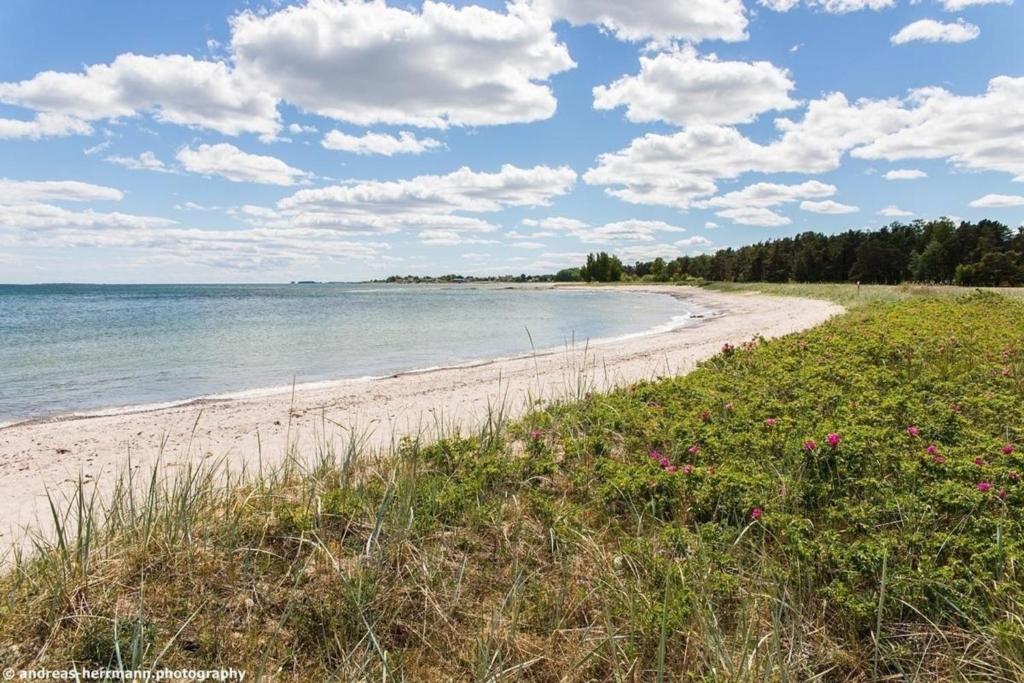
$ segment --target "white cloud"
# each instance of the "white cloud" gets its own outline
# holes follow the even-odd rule
[[[767,62],[720,61],[713,55],[701,57],[691,45],[652,56],[640,56],[640,74],[620,78],[607,86],[598,86],[593,89],[594,109],[605,110],[626,106],[626,117],[633,122],[665,121],[679,125],[709,123],[730,124],[751,122],[764,111],[791,109],[799,104],[788,96],[795,86],[787,71]]]
[[[555,111],[557,101],[546,82],[552,75],[575,67],[564,44],[559,43],[547,16],[526,3],[512,3],[504,14],[473,5],[461,7],[425,0],[420,12],[389,6],[381,2],[315,0],[264,16],[246,11],[232,18],[232,49],[239,73],[308,112],[361,125],[381,123],[437,127],[452,125],[488,125],[548,119]]]
[[[555,216],[557,217],[547,217],[539,220],[533,219],[526,219],[522,221],[522,224],[529,227],[539,227],[548,230],[571,232],[586,229],[590,226],[585,222],[577,219]]]
[[[1024,206],[1024,196],[1016,195],[989,194],[970,202],[969,206],[976,208],[1007,208]]]
[[[962,19],[958,19],[955,23],[945,23],[929,19],[923,19],[914,22],[904,27],[890,38],[891,44],[900,45],[915,41],[961,43],[970,41],[979,37],[981,32],[978,26],[966,22]]]
[[[739,207],[716,212],[718,216],[728,219],[738,224],[766,227],[773,227],[791,224],[791,219],[766,208],[750,207]]]
[[[430,150],[441,148],[444,144],[433,138],[417,138],[413,133],[406,131],[400,132],[398,136],[369,132],[359,137],[346,134],[335,129],[327,133],[322,141],[323,147],[333,150],[349,152],[361,155],[368,155],[377,154],[391,157],[396,154],[412,154],[417,155]]]
[[[71,229],[87,229],[83,235],[91,234],[98,230],[104,230],[120,228],[135,229],[147,229],[172,225],[174,221],[159,217],[142,216],[117,212],[98,212],[93,210],[75,211],[44,203],[16,203],[0,205],[0,227],[14,228],[29,232],[66,230]]]
[[[235,182],[249,182],[289,186],[295,184],[308,176],[306,172],[294,168],[277,158],[270,156],[249,154],[226,142],[213,145],[203,144],[196,148],[184,147],[175,156],[187,171],[204,175],[218,175]]]
[[[894,205],[889,205],[878,212],[879,215],[890,217],[906,217],[914,215],[913,212],[906,211]]]
[[[122,53],[110,65],[88,65],[82,73],[42,72],[31,79],[19,82],[0,83],[0,102],[22,106],[51,115],[62,115],[86,121],[123,118],[148,113],[161,122],[212,129],[231,136],[246,132],[273,134],[279,129],[276,99],[257,83],[240,77],[226,63],[197,60],[188,55],[161,55],[153,57]]]
[[[47,137],[63,137],[73,135],[87,135],[93,132],[92,127],[87,123],[76,118],[60,114],[44,113],[37,114],[32,120],[0,118],[0,139],[25,139],[36,140]]]
[[[705,224],[705,228],[708,229],[715,229],[719,227],[720,226],[716,223],[712,221],[707,221]]]
[[[7,204],[47,201],[119,201],[124,197],[123,193],[115,188],[76,181],[20,181],[0,178],[0,203]]]
[[[573,236],[585,243],[607,243],[623,241],[638,241],[647,242],[654,241],[659,233],[677,233],[686,232],[685,228],[661,221],[653,220],[630,219],[606,223],[601,225],[592,225],[577,219],[557,216],[536,220],[527,218],[522,224],[531,227],[538,227],[548,231],[562,233]]]
[[[895,169],[887,172],[883,177],[887,180],[911,180],[920,179],[928,177],[926,172],[916,169]]]
[[[712,241],[705,237],[701,236],[694,236],[675,241],[675,245],[681,247],[690,247],[709,246],[713,244]]]
[[[769,209],[804,199],[828,197],[836,193],[835,186],[812,180],[796,185],[789,185],[770,183],[756,183],[732,192],[695,203],[696,208],[718,208],[716,215],[739,224],[761,226],[778,226],[790,224],[790,219]]]
[[[418,237],[421,243],[436,246],[452,246],[474,244],[478,245],[485,244],[498,244],[499,242],[495,240],[468,237],[459,231],[449,230],[427,229],[418,233]]]
[[[540,0],[539,5],[556,18],[566,19],[574,25],[591,24],[602,26],[620,39],[634,41],[652,38],[659,41],[678,39],[697,41],[712,39],[739,41],[747,39],[747,20],[742,0],[689,0],[674,2],[657,0]]]
[[[825,214],[835,214],[835,215],[856,213],[860,210],[858,207],[844,204],[830,200],[823,201],[803,201],[800,205],[801,210],[814,213]]]
[[[972,6],[988,5],[993,4],[1000,4],[1011,5],[1014,0],[942,0],[943,7],[947,11],[959,11]]]
[[[296,123],[290,123],[287,128],[288,132],[295,135],[304,134],[310,134],[318,132],[318,130],[315,126],[309,125],[304,125]]]
[[[1024,115],[1024,77],[999,76],[990,80],[987,91],[979,96],[962,96],[953,94],[941,88],[926,88],[912,91],[907,101],[912,107],[907,109],[907,119],[904,125],[876,137],[870,143],[853,150],[852,155],[859,158],[895,161],[910,159],[948,159],[954,166],[968,170],[1005,172],[1017,175],[1024,174],[1024,140],[1019,123]]]
[[[831,14],[841,14],[868,9],[877,11],[889,8],[895,5],[895,0],[806,0],[805,4],[810,8],[819,9]],[[758,4],[778,12],[786,12],[800,5],[800,0],[758,0]]]
[[[150,151],[144,151],[137,157],[130,157],[114,155],[105,158],[106,161],[120,165],[132,170],[145,170],[169,173],[175,173],[175,170],[167,166]]]
[[[835,186],[812,180],[796,185],[788,185],[772,183],[756,183],[735,191],[696,203],[697,208],[712,208],[773,207],[803,199],[828,197],[834,195],[837,190]]]
[[[588,184],[606,186],[606,193],[630,203],[665,205],[683,209],[717,192],[716,180],[735,178],[745,173],[823,173],[837,169],[846,152],[858,158],[896,160],[945,158],[959,168],[1024,174],[1024,140],[1017,123],[1024,114],[1024,79],[1002,76],[991,79],[987,92],[978,96],[958,96],[938,87],[914,90],[904,99],[848,101],[842,93],[833,93],[809,103],[802,120],[775,119],[775,126],[780,134],[768,143],[755,142],[730,126],[692,125],[674,134],[648,134],[633,140],[627,148],[601,155],[583,177]]]
[[[553,198],[567,193],[575,185],[576,173],[568,167],[541,166],[522,168],[506,164],[496,173],[479,172],[463,167],[446,175],[425,175],[406,180],[386,181],[358,181],[323,188],[302,190],[278,203],[281,209],[324,209],[332,211],[383,214],[405,213],[442,214],[460,211],[475,212],[493,212],[509,206],[544,206]]]

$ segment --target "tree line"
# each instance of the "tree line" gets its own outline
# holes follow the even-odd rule
[[[582,267],[563,270],[555,275],[555,281],[585,281],[612,282],[627,279],[674,281],[693,279],[744,282],[842,282],[855,281],[878,284],[896,284],[908,281],[978,286],[1005,286],[1024,285],[1024,227],[1013,230],[998,221],[984,220],[974,223],[940,219],[931,221],[918,220],[908,224],[896,222],[878,230],[852,230],[832,235],[808,232],[742,247],[721,249],[712,254],[646,261],[625,265],[616,256],[605,253],[590,254]]]

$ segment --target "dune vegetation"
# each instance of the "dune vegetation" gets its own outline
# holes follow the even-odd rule
[[[433,443],[404,441],[390,454],[364,454],[357,441],[340,445],[322,438],[315,453],[298,453],[280,470],[236,478],[203,466],[172,481],[124,479],[111,501],[93,499],[84,487],[68,509],[55,502],[60,531],[17,560],[1,581],[0,659],[23,668],[80,664],[119,668],[233,666],[248,671],[250,680],[697,680],[705,681],[1024,680],[1024,323],[1024,301],[982,292],[959,296],[863,296],[845,314],[804,333],[728,346],[689,375],[579,396],[509,422],[498,409],[478,435],[448,435]]]

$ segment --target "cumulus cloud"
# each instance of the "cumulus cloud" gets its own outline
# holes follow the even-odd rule
[[[790,224],[790,219],[772,210],[772,208],[806,199],[822,198],[834,195],[837,190],[835,186],[812,180],[800,184],[790,185],[771,183],[756,183],[732,192],[695,203],[694,207],[721,209],[715,214],[739,224],[759,226],[778,226]]]
[[[204,175],[217,175],[234,182],[248,182],[288,186],[293,185],[307,177],[307,173],[295,168],[272,156],[249,154],[230,144],[222,143],[214,145],[202,144],[195,148],[189,147],[182,148],[175,157],[187,171]]]
[[[971,41],[979,37],[981,32],[978,26],[966,22],[962,19],[949,23],[945,23],[930,19],[923,19],[914,22],[904,27],[890,38],[891,44],[900,45],[914,41],[960,43]]]
[[[895,0],[805,0],[806,6],[833,14],[842,14],[869,9],[878,11],[895,6]],[[759,4],[775,11],[786,12],[794,8],[800,4],[800,0],[758,0]]]
[[[969,206],[976,208],[1007,208],[1024,206],[1024,196],[1016,195],[989,194],[970,202]]]
[[[279,127],[276,99],[257,83],[241,77],[225,63],[199,60],[187,55],[169,55],[149,56],[122,54],[111,63],[87,66],[82,73],[46,71],[21,82],[0,83],[0,102],[22,106],[51,115],[61,115],[83,121],[131,117],[150,113],[157,121],[210,129],[231,135],[247,132],[275,134]]]
[[[382,123],[437,127],[452,125],[488,125],[548,119],[555,111],[557,101],[546,82],[552,75],[576,66],[551,28],[549,17],[526,3],[511,3],[504,14],[473,5],[461,7],[425,0],[420,11],[391,7],[382,2],[312,0],[307,5],[290,7],[266,16],[246,11],[233,18],[231,45],[238,73],[308,112],[361,125]]]
[[[70,116],[43,112],[38,114],[31,120],[0,118],[0,139],[23,139],[36,140],[48,137],[64,137],[72,135],[90,135],[93,131],[92,127],[86,122]]]
[[[649,39],[664,41],[679,39],[695,41],[718,39],[729,41],[741,41],[746,39],[747,18],[742,0],[690,0],[675,2],[660,0],[631,0],[627,3],[620,0],[539,0],[538,5],[555,18],[565,19],[574,25],[593,24],[603,27],[622,40],[635,41]]]
[[[895,205],[890,205],[878,211],[879,215],[890,217],[908,217],[914,215],[913,212],[904,210]]]
[[[910,159],[948,159],[955,167],[979,171],[998,171],[1018,175],[1024,173],[1024,140],[1019,122],[1024,114],[1024,77],[999,76],[990,80],[986,93],[976,96],[956,95],[942,88],[926,88],[912,91],[908,99],[907,119],[904,125],[877,137],[867,144],[853,150],[852,155],[859,158],[895,161]]]
[[[792,222],[789,218],[767,208],[753,207],[739,207],[719,211],[716,215],[728,219],[737,224],[765,227],[773,227],[787,225]]]
[[[177,172],[175,170],[167,166],[151,151],[144,151],[136,157],[113,155],[105,158],[106,161],[120,165],[132,170],[144,170],[169,173]]]
[[[928,173],[917,169],[895,169],[887,172],[883,177],[887,180],[912,180],[926,178]]]
[[[999,4],[1011,5],[1014,0],[942,0],[942,5],[946,11],[959,11],[972,6]]]
[[[73,201],[77,202],[96,201],[119,201],[124,197],[123,193],[115,188],[76,181],[21,181],[2,178],[0,182],[0,203],[7,204],[47,201]]]
[[[829,200],[824,201],[803,201],[800,205],[801,210],[814,213],[823,214],[832,214],[836,215],[856,213],[860,210],[858,207]]]
[[[376,154],[390,157],[396,154],[412,154],[417,155],[430,150],[441,148],[444,144],[433,138],[418,138],[412,132],[402,131],[396,136],[387,134],[368,132],[361,136],[354,136],[343,133],[337,130],[332,130],[327,133],[322,141],[322,146],[331,150],[350,152],[361,155],[371,155]]]
[[[283,100],[311,113],[362,125],[389,123],[436,127],[520,123],[550,118],[557,104],[548,79],[576,65],[553,31],[550,16],[527,2],[515,2],[502,13],[473,5],[461,7],[426,0],[419,11],[388,6],[381,0],[314,0],[273,13],[244,11],[231,19],[230,59],[223,61],[198,59],[189,55],[118,55],[111,63],[87,65],[81,72],[43,71],[24,81],[0,83],[0,102],[25,107],[39,113],[34,120],[0,119],[0,137],[34,138],[91,132],[89,122],[149,115],[159,122],[213,130],[228,135],[255,133],[265,141],[275,141],[282,127],[278,106]],[[292,123],[287,129],[295,134],[309,132],[307,127]]]
[[[578,219],[559,216],[553,216],[540,219],[527,219],[521,222],[524,226],[540,228],[547,231],[573,236],[585,243],[608,243],[624,241],[636,241],[647,242],[654,241],[660,233],[685,233],[685,228],[661,221],[653,220],[630,219],[605,223],[600,225],[592,225]]]
[[[748,172],[771,173],[818,173],[834,170],[849,149],[875,139],[885,132],[898,129],[908,117],[895,101],[861,100],[852,104],[839,92],[810,103],[802,120],[776,119],[775,126],[781,135],[767,144],[757,143],[731,127],[705,125],[691,126],[675,134],[648,134],[635,140],[624,150],[600,155],[595,166],[583,174],[586,183],[607,186],[606,193],[631,203],[666,205],[686,209],[697,199],[713,195],[717,190],[716,180],[734,178]]]
[[[625,76],[606,86],[598,86],[593,89],[594,109],[607,110],[625,106],[627,119],[634,122],[664,121],[679,125],[710,123],[717,124],[748,123],[765,111],[791,109],[799,104],[788,96],[795,86],[787,71],[767,62],[719,61],[715,55],[701,57],[691,45],[678,49],[640,58],[640,73],[634,76]]]
[[[840,92],[810,102],[802,119],[775,119],[778,136],[766,143],[756,142],[730,126],[694,125],[672,134],[650,133],[632,141],[625,149],[600,155],[595,165],[582,176],[588,184],[604,186],[607,193],[629,203],[665,205],[684,209],[718,191],[716,181],[735,178],[746,173],[823,173],[837,169],[846,153],[859,158],[895,161],[910,159],[946,159],[958,168],[1024,174],[1024,139],[1017,124],[1024,109],[1024,79],[1002,76],[992,79],[986,92],[977,96],[957,96],[939,87],[914,90],[905,99],[861,100],[852,103]]]
[[[509,206],[546,206],[553,198],[567,193],[575,185],[576,173],[569,167],[536,166],[531,168],[521,168],[506,164],[496,173],[480,172],[464,167],[446,175],[424,175],[405,180],[387,181],[357,181],[323,188],[302,190],[278,202],[281,209],[312,209],[383,214],[405,213],[442,214],[457,212],[493,212]]]

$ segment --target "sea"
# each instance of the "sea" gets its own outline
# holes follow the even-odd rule
[[[225,398],[326,381],[362,379],[531,353],[662,331],[684,325],[695,311],[687,304],[669,295],[626,291],[493,285],[303,284],[232,285],[51,285],[0,285],[0,425],[34,419],[136,410],[172,405],[202,398]]]

